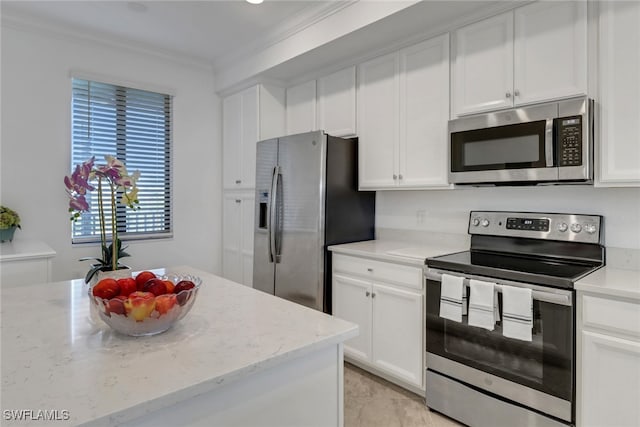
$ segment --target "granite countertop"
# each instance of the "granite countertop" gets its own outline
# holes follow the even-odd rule
[[[606,266],[586,276],[575,283],[575,290],[600,294],[604,296],[611,296],[632,299],[640,302],[640,271],[623,269]]]
[[[469,245],[464,246],[459,244],[446,245],[441,243],[435,244],[385,240],[372,240],[366,241],[329,246],[328,250],[338,253],[365,257],[408,265],[423,266],[425,265],[426,258],[467,250]]]
[[[167,269],[171,272],[196,274],[204,280],[192,311],[167,332],[151,337],[130,337],[119,335],[101,322],[91,323],[88,298],[83,280],[76,280],[14,288],[2,289],[2,410],[23,409],[68,411],[69,419],[55,425],[76,425],[86,423],[105,425],[117,424],[215,389],[221,385],[356,336],[358,329],[356,325],[193,268],[183,267]]]

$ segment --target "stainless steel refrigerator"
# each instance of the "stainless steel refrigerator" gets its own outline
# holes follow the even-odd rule
[[[329,245],[374,239],[375,192],[357,192],[357,138],[347,139],[330,136],[321,131],[316,131],[257,142],[253,284],[255,288],[327,313],[331,313],[331,257],[327,249]]]

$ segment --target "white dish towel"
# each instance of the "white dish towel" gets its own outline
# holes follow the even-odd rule
[[[513,287],[509,286],[502,286],[503,302],[503,319],[502,323],[504,336],[525,341],[532,341],[533,311],[533,306],[532,293],[531,289]]]
[[[489,330],[494,330],[496,321],[499,321],[499,311],[497,294],[495,291],[495,283],[470,279],[470,291],[468,315],[468,325],[479,327]]]
[[[440,317],[458,322],[462,322],[462,315],[467,313],[463,306],[466,306],[466,290],[463,283],[464,278],[445,274],[443,274],[441,284],[440,309]]]

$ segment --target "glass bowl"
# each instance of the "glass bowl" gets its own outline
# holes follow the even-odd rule
[[[143,297],[134,296],[105,299],[93,295],[91,287],[88,291],[90,302],[102,320],[113,329],[122,334],[132,336],[143,336],[154,335],[164,332],[185,316],[190,310],[194,303],[202,281],[199,277],[190,275],[167,274],[157,278],[164,280],[169,280],[176,285],[180,282],[186,280],[193,282],[195,287],[175,293],[154,296],[150,294]]]

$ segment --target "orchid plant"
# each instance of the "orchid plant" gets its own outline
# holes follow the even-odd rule
[[[83,212],[88,212],[90,207],[86,197],[87,193],[96,189],[91,183],[97,181],[98,199],[98,210],[99,214],[102,258],[84,258],[80,261],[94,259],[100,263],[93,266],[84,280],[88,283],[98,271],[116,271],[119,267],[119,258],[129,256],[124,250],[118,237],[116,222],[116,212],[117,196],[120,195],[119,203],[135,210],[138,206],[139,202],[137,198],[138,190],[136,183],[139,177],[139,170],[129,175],[124,164],[112,156],[105,156],[106,164],[95,165],[95,156],[76,166],[72,174],[64,177],[64,181],[69,199],[69,209],[71,221],[77,221]],[[107,203],[110,207],[110,216],[111,224],[110,228],[112,241],[110,245],[107,245],[107,230],[103,187],[107,187],[110,198]]]

